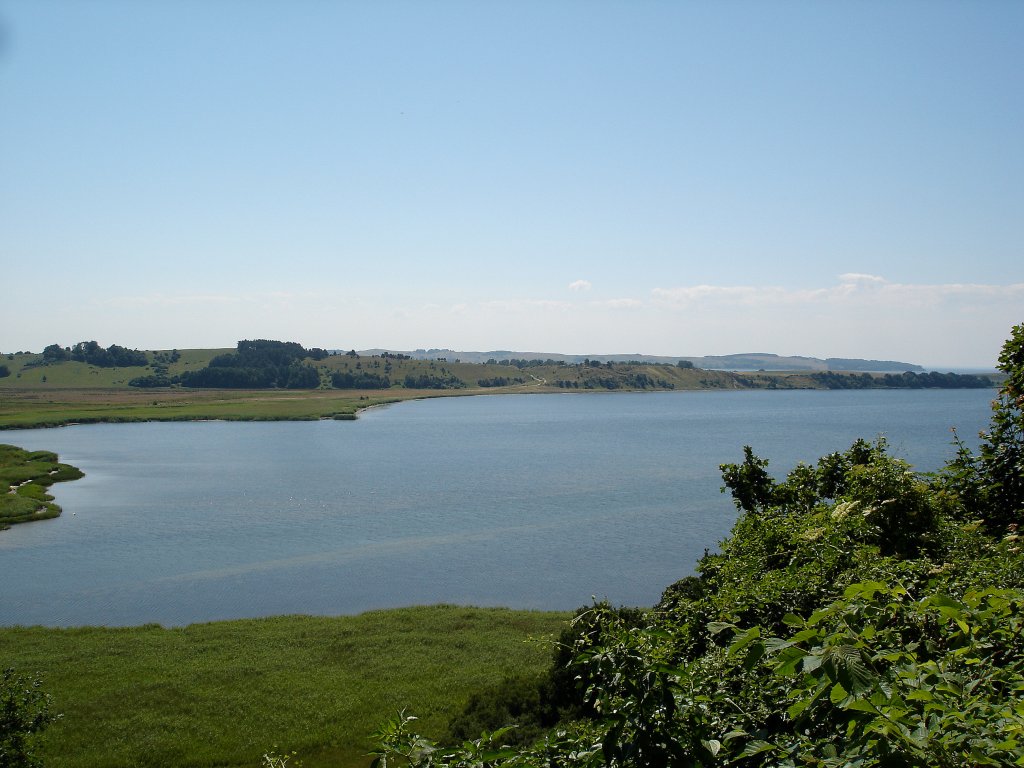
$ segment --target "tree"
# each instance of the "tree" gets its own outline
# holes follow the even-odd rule
[[[997,366],[1007,377],[994,404],[989,430],[983,434],[983,441],[980,447],[980,470],[982,486],[982,497],[990,524],[1001,525],[1018,524],[1024,521],[1024,323],[1012,328],[1010,338],[1004,343]]]
[[[16,674],[15,670],[8,668],[0,676],[0,768],[29,768],[40,765],[33,753],[33,741],[35,735],[57,718],[50,711],[50,696],[42,691],[40,681],[35,678],[26,678]]]
[[[42,354],[45,361],[50,362],[58,362],[70,359],[70,350],[68,350],[55,343],[45,347]]]

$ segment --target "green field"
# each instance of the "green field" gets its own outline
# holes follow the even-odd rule
[[[39,672],[61,718],[41,735],[39,752],[46,766],[61,768],[144,766],[257,766],[266,751],[297,752],[305,768],[366,766],[371,734],[381,722],[406,706],[420,717],[423,731],[438,736],[472,691],[512,674],[539,672],[550,662],[552,644],[568,614],[438,606],[373,612],[351,617],[281,617],[212,623],[178,628],[0,628],[0,661],[26,675]]]

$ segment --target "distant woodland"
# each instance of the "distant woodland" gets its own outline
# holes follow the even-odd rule
[[[18,383],[25,387],[32,381],[53,386],[127,386],[138,389],[355,390],[359,391],[492,389],[529,387],[534,391],[721,389],[863,389],[885,388],[914,389],[994,387],[992,376],[905,370],[899,373],[858,371],[856,366],[878,361],[843,360],[852,370],[773,370],[739,371],[696,367],[692,360],[654,361],[650,357],[592,358],[491,357],[477,363],[443,357],[430,359],[385,351],[366,353],[331,351],[287,341],[254,339],[239,341],[234,350],[190,350],[186,360],[179,351],[142,351],[113,344],[105,348],[95,341],[81,341],[72,346],[48,345],[41,354],[19,352],[5,357],[14,364],[0,364],[0,378],[20,379],[31,370],[42,370],[42,375]],[[70,363],[84,364],[93,374],[103,370],[116,372],[117,376],[87,376],[83,370],[61,368]],[[730,356],[755,363],[773,356]]]

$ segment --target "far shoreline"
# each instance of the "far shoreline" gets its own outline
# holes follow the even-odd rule
[[[544,394],[591,395],[595,394],[790,391],[837,391],[828,387],[814,386],[760,387],[752,386],[709,386],[666,389],[564,389],[547,384],[507,387],[440,390],[388,390],[385,396],[378,390],[353,391],[339,390],[244,390],[167,388],[162,390],[86,389],[0,389],[0,432],[23,429],[44,429],[102,423],[273,421],[312,421],[323,420],[354,421],[364,412],[404,402],[452,397]],[[906,391],[897,387],[871,387],[878,391]],[[933,391],[943,388],[929,387],[913,391]],[[44,395],[49,399],[44,403],[39,402]]]

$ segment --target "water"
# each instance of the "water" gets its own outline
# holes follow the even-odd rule
[[[52,487],[64,515],[0,532],[0,624],[83,625],[181,624],[230,618],[294,613],[349,614],[371,609],[438,602],[570,610],[597,597],[624,604],[650,605],[669,583],[691,573],[696,560],[728,533],[735,515],[730,499],[720,492],[719,463],[741,460],[743,444],[750,444],[780,476],[797,462],[846,448],[857,437],[887,436],[894,452],[924,470],[935,470],[952,455],[950,425],[971,443],[988,420],[991,390],[838,392],[705,392],[490,396],[409,402],[366,412],[356,422],[164,423],[94,425],[0,432],[0,442],[55,451],[87,474],[83,479]]]

